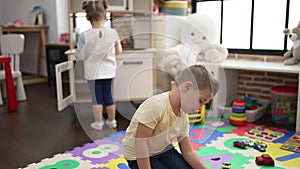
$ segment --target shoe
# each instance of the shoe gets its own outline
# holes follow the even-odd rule
[[[107,118],[106,123],[110,128],[116,128],[117,126],[117,121],[115,119],[111,121],[110,122]]]
[[[98,130],[102,130],[104,123],[103,121],[99,122],[94,122],[89,125],[94,129]]]

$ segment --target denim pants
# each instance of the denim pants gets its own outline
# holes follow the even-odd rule
[[[185,161],[180,153],[173,147],[166,151],[164,151],[160,154],[153,156],[150,157],[150,161],[151,167],[153,169],[191,169],[191,166]],[[136,160],[127,160],[128,164],[131,169],[139,169],[138,165]]]

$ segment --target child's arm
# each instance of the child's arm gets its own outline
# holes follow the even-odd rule
[[[139,123],[137,127],[135,145],[136,150],[137,161],[139,168],[144,169],[151,169],[149,157],[148,144],[148,138],[152,136],[153,129],[150,128],[140,123]]]
[[[115,54],[117,55],[121,54],[122,50],[122,46],[120,41],[116,41],[115,44]]]
[[[85,35],[81,34],[78,39],[77,47],[75,52],[75,56],[77,60],[84,60],[85,56],[85,49],[84,47],[85,41],[83,37]]]
[[[190,140],[188,136],[186,136],[179,142],[179,146],[183,157],[188,163],[192,168],[196,169],[207,169],[207,168],[202,161],[198,155],[193,151]]]

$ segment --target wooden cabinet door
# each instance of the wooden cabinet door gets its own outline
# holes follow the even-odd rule
[[[114,83],[114,97],[116,101],[142,100],[152,95],[154,86],[153,81],[154,76],[153,75],[153,61],[151,53],[145,53],[143,54],[137,54],[117,59],[117,72]],[[144,56],[137,57],[134,55],[142,55]]]
[[[60,111],[64,109],[70,105],[73,104],[75,98],[74,81],[74,66],[73,61],[68,61],[56,65],[55,67],[56,75],[56,83],[57,95],[57,99],[58,111]],[[69,86],[69,93],[68,91],[66,95],[65,93],[63,85],[64,83],[62,74],[65,72],[68,72],[69,80],[68,82]]]

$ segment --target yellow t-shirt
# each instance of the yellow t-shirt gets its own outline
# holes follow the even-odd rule
[[[150,128],[153,129],[153,136],[149,140],[148,146],[149,152],[149,156],[156,154],[163,151],[168,145],[172,144],[172,141],[180,136],[182,138],[188,136],[189,130],[189,126],[188,115],[181,110],[180,111],[180,117],[177,117],[173,112],[170,104],[169,97],[169,91],[161,94],[153,96],[148,99],[141,104],[137,110],[132,118],[131,122],[126,131],[125,139],[122,142],[122,148],[124,156],[127,160],[136,160],[135,145],[135,137],[138,123],[141,123]]]

